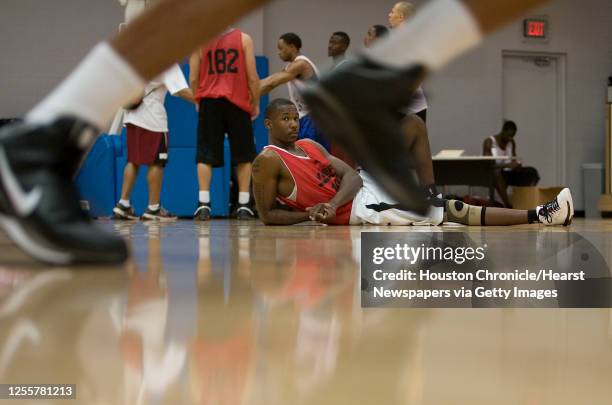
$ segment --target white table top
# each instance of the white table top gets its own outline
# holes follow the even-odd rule
[[[464,160],[504,160],[508,158],[506,157],[483,156],[469,156],[447,157],[442,157],[432,156],[432,160],[455,160],[459,161]],[[519,158],[517,157],[512,157],[512,160],[519,160]]]

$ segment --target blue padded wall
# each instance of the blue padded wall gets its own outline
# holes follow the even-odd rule
[[[118,136],[101,135],[97,140],[93,146],[75,178],[75,182],[80,194],[81,200],[86,200],[89,204],[90,214],[95,217],[104,216],[108,216],[112,214],[112,210],[116,202],[115,197],[116,174],[115,167],[115,161],[117,152],[120,148]]]
[[[165,102],[169,120],[169,159],[164,175],[161,199],[162,205],[174,214],[184,217],[191,217],[197,205],[198,192],[195,159],[197,132],[197,114],[193,106],[179,98],[168,96]],[[76,182],[83,199],[89,201],[91,216],[108,216],[112,214],[112,209],[120,197],[124,167],[126,163],[127,154],[124,128],[121,136],[101,136],[88,156],[77,177]],[[229,189],[231,161],[228,141],[226,138],[224,155],[225,167],[213,169],[213,177],[211,185],[211,203],[213,216],[227,216],[229,212]],[[146,167],[142,167],[134,187],[131,200],[137,214],[141,214],[146,207],[148,200],[148,188],[146,184]],[[254,130],[257,153],[268,143],[266,130],[263,124],[264,110],[268,103],[268,95],[261,98],[261,114],[254,123]],[[269,73],[269,63],[266,57],[256,57],[258,75],[265,78]],[[189,74],[188,63],[181,66],[186,78]]]

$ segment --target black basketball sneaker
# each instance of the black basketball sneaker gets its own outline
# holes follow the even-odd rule
[[[95,135],[94,128],[83,122],[74,118],[63,117],[47,125],[19,124],[0,129],[0,226],[20,249],[36,259],[49,264],[63,265],[77,263],[93,263],[108,264],[124,262],[128,255],[126,244],[121,237],[98,228],[81,209],[78,194],[72,180],[76,168],[83,154],[83,150],[79,145],[86,137]]]
[[[412,157],[402,132],[398,111],[409,103],[413,92],[420,84],[425,76],[425,69],[419,65],[406,70],[397,70],[379,65],[360,57],[337,68],[322,77],[320,81],[311,83],[303,92],[303,97],[317,125],[372,175],[383,188],[406,209],[424,215],[429,207],[426,196],[413,175],[414,166]]]

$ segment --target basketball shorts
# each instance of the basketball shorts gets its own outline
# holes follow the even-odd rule
[[[378,225],[426,225],[433,224],[429,217],[421,216],[412,212],[394,208],[397,203],[381,189],[367,172],[360,170],[359,174],[363,182],[363,186],[354,198],[350,221],[351,225],[371,224]]]
[[[239,164],[252,162],[256,155],[254,137],[250,114],[224,98],[215,99],[203,98],[200,102],[196,159],[196,163],[204,163],[216,167],[224,166],[224,147],[225,133],[229,138],[232,163]]]
[[[149,165],[156,164],[165,167],[168,157],[168,133],[151,131],[132,124],[127,124],[127,158],[128,162],[138,165]]]

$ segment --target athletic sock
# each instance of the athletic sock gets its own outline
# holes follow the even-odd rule
[[[131,206],[131,204],[129,200],[120,199],[119,204],[120,204],[125,207],[128,208],[132,207]]]
[[[459,0],[434,0],[418,11],[412,19],[394,30],[387,39],[379,41],[370,49],[365,51],[365,55],[370,59],[383,65],[387,65],[397,68],[405,68],[419,63],[432,70],[438,70],[455,58],[479,44],[482,39],[482,34],[478,24],[468,8]]]
[[[156,211],[159,210],[160,206],[159,204],[153,204],[155,205],[150,204],[149,206],[148,204],[148,209],[152,211]]]
[[[199,202],[205,204],[210,203],[210,192],[208,191],[199,191]]]
[[[238,201],[239,204],[248,204],[250,199],[250,193],[248,192],[239,192]]]
[[[145,83],[135,70],[106,42],[102,42],[93,48],[70,75],[44,99],[27,114],[26,121],[38,123],[47,123],[62,115],[73,115],[84,120],[102,130],[109,124],[118,109],[137,97],[142,93]]]
[[[538,223],[539,221],[536,208],[531,210],[528,210],[528,222],[529,224],[534,223]]]

